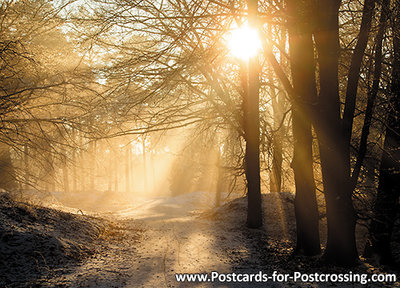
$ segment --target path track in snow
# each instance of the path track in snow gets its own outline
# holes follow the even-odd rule
[[[324,267],[318,259],[296,258],[291,257],[294,226],[293,204],[287,195],[275,193],[263,195],[263,199],[266,218],[266,228],[259,230],[245,228],[244,221],[246,213],[245,198],[238,199],[211,213],[201,213],[213,202],[203,193],[193,193],[180,196],[148,199],[125,209],[110,214],[112,218],[134,227],[144,227],[143,235],[139,242],[131,242],[128,237],[104,255],[100,255],[96,262],[91,261],[81,267],[81,277],[75,277],[74,287],[241,287],[337,287],[329,283],[320,283],[316,284],[287,282],[283,283],[270,282],[266,283],[187,283],[178,283],[175,278],[175,273],[208,273],[215,271],[222,273],[259,273],[271,273],[275,271],[292,274],[294,270],[306,273],[347,273],[349,270],[332,267]],[[353,270],[354,273],[380,272],[373,267],[363,264]],[[399,283],[375,284],[368,287],[399,287]],[[360,284],[349,283],[339,283],[341,287],[364,287]]]

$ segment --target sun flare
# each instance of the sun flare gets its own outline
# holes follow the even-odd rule
[[[237,58],[244,60],[248,60],[250,58],[255,56],[262,47],[260,38],[258,33],[255,29],[248,26],[249,25],[244,25],[236,29],[232,30],[230,37],[228,40],[228,46],[232,55]]]

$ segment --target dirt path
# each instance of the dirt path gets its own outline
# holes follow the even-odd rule
[[[175,273],[208,273],[215,271],[222,273],[257,273],[261,270],[265,273],[277,272],[291,274],[295,271],[306,273],[348,273],[348,270],[332,267],[324,267],[318,259],[304,259],[297,257],[291,257],[294,219],[292,201],[282,194],[265,195],[266,225],[267,229],[256,230],[246,229],[244,224],[246,205],[244,199],[238,199],[214,213],[207,214],[201,213],[211,202],[206,199],[198,199],[196,195],[187,195],[180,197],[159,198],[149,199],[129,208],[112,213],[110,216],[127,227],[123,237],[112,245],[108,245],[94,257],[61,279],[54,279],[53,284],[61,285],[66,284],[71,287],[244,287],[333,287],[332,283],[320,283],[316,284],[292,282],[244,283],[187,283],[176,282]],[[380,272],[364,264],[355,268],[354,273],[375,273]],[[129,226],[136,232],[139,226],[143,229],[142,238],[130,237]],[[339,283],[341,287],[363,287],[363,285],[356,283]],[[374,285],[368,287],[394,287],[390,284]]]
[[[132,263],[132,276],[126,287],[180,287],[174,276],[175,273],[195,273],[216,271],[225,272],[230,271],[230,262],[225,251],[235,245],[234,239],[223,244],[225,240],[231,238],[208,220],[199,218],[193,203],[182,203],[174,204],[170,198],[153,200],[140,207],[136,207],[129,211],[122,211],[119,217],[132,217],[142,224],[146,232],[137,249],[137,256]],[[240,246],[240,240],[235,244]],[[187,283],[180,286],[187,287]]]
[[[22,203],[0,195],[0,241],[0,286],[8,288],[27,287],[94,287],[98,288],[121,287],[265,287],[364,287],[359,283],[333,283],[327,282],[311,283],[289,280],[280,282],[269,279],[268,283],[246,282],[213,282],[193,283],[176,281],[175,273],[233,273],[244,275],[263,273],[269,274],[292,275],[296,271],[306,274],[352,274],[394,273],[389,267],[377,266],[362,262],[351,270],[328,265],[319,258],[292,257],[295,232],[293,197],[290,193],[273,193],[263,194],[264,225],[262,229],[248,229],[245,224],[247,205],[246,198],[240,197],[228,202],[217,209],[209,209],[213,202],[212,194],[196,192],[174,197],[143,199],[134,205],[128,203],[115,205],[114,212],[105,212],[95,215],[63,206],[54,209]],[[383,287],[400,287],[400,282],[391,283],[368,283],[370,288]],[[325,234],[326,221],[321,221],[321,240]]]
[[[178,283],[175,279],[175,273],[201,273],[214,271],[225,272],[231,271],[230,260],[228,251],[241,250],[242,241],[232,232],[222,229],[211,220],[198,217],[205,208],[210,207],[208,199],[196,197],[201,195],[181,196],[149,199],[123,210],[101,216],[112,218],[116,223],[123,223],[127,230],[118,242],[113,240],[113,244],[99,249],[95,255],[77,267],[73,267],[69,273],[65,273],[60,277],[53,278],[46,284],[50,287],[56,286],[81,287],[188,287],[188,283]],[[130,238],[130,225],[135,234],[138,228],[143,230],[141,238],[137,240],[136,234],[132,235],[134,239]],[[202,285],[190,285],[190,287],[202,287]]]
[[[207,198],[207,194],[198,192],[175,197],[170,197],[149,199],[135,206],[113,213],[114,218],[143,227],[144,231],[143,236],[138,243],[133,243],[129,250],[129,242],[121,243],[121,248],[128,249],[126,254],[117,251],[113,258],[115,263],[125,263],[119,266],[127,269],[124,274],[129,276],[125,280],[114,282],[114,286],[109,286],[109,279],[95,282],[97,288],[103,285],[107,287],[250,287],[241,283],[180,283],[176,281],[175,273],[210,273],[215,270],[221,273],[257,273],[263,268],[273,270],[269,262],[275,255],[269,253],[268,247],[282,255],[290,254],[290,246],[286,241],[278,252],[274,241],[267,242],[266,232],[272,234],[279,238],[288,239],[290,232],[286,224],[293,209],[287,209],[291,204],[284,200],[277,198],[267,202],[269,206],[273,206],[275,210],[268,208],[270,214],[274,214],[275,218],[268,224],[271,231],[243,229],[246,210],[246,199],[239,199],[231,205],[223,207],[214,214],[204,214],[203,211],[209,211],[213,200]],[[251,287],[265,287],[264,284],[251,283]],[[90,283],[78,281],[80,285],[84,284],[90,287]],[[272,287],[285,287],[277,283]],[[113,270],[119,269],[114,265]]]

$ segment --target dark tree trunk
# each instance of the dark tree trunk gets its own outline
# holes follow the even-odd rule
[[[376,255],[382,264],[394,264],[391,248],[391,237],[395,220],[399,210],[400,176],[400,19],[400,13],[398,11],[393,20],[393,47],[394,53],[393,62],[392,85],[392,94],[389,99],[389,109],[384,147],[380,168],[379,182],[376,201],[374,207],[374,218],[371,223],[370,228],[370,239],[364,252],[366,257],[370,257]]]
[[[308,18],[306,12],[310,10],[297,1],[288,1],[288,10],[292,20],[289,24],[289,37],[291,68],[294,92],[292,110],[292,121],[294,144],[294,157],[292,163],[292,167],[294,171],[296,191],[295,202],[295,208],[297,235],[296,253],[308,255],[316,255],[320,253],[319,223],[318,210],[315,185],[313,171],[312,136],[311,121],[310,117],[312,109],[312,105],[316,102],[317,92],[315,78],[314,51],[311,31],[309,26],[305,20]]]
[[[346,142],[342,135],[340,109],[338,73],[339,39],[339,31],[338,14],[341,1],[321,0],[317,2],[315,14],[317,18],[317,29],[315,37],[318,55],[320,83],[319,106],[318,117],[314,123],[318,134],[319,146],[324,190],[326,202],[328,231],[327,242],[325,253],[325,257],[328,262],[346,266],[355,265],[358,260],[355,237],[356,216],[352,199],[352,191],[350,183],[350,156],[347,152]]]
[[[374,218],[370,225],[370,237],[366,248],[364,252],[364,256],[369,258],[375,254],[382,264],[394,264],[391,248],[391,238],[396,217],[398,213],[399,207],[400,175],[399,173],[400,169],[399,162],[400,164],[400,120],[400,114],[397,110],[397,120],[394,119],[394,115],[390,116],[394,122],[387,128],[384,146],[384,151],[382,157],[380,168],[379,184],[378,188],[377,197],[374,207]],[[399,93],[393,97],[398,99],[393,101],[399,102],[400,97]],[[400,103],[397,103],[397,108],[400,109]]]
[[[260,162],[259,155],[260,135],[259,112],[259,72],[258,57],[254,57],[249,60],[248,67],[248,90],[247,97],[244,108],[244,130],[246,141],[246,153],[245,157],[246,167],[246,174],[248,191],[247,195],[248,201],[247,226],[251,228],[257,228],[262,226],[261,192],[260,185]],[[249,20],[249,24],[254,27],[257,27],[258,0],[248,0]]]
[[[77,150],[80,148],[74,147],[72,151],[72,179],[72,191],[74,194],[77,190]],[[75,138],[77,137],[75,128],[72,131],[72,138],[75,144],[77,139]]]
[[[83,143],[83,136],[81,132],[77,131],[78,143],[78,148],[79,146],[78,152],[77,163],[80,173],[77,173],[77,178],[76,176],[77,182],[80,188],[79,190],[80,192],[85,191],[86,191],[86,183],[85,178],[86,180],[85,173],[85,168],[86,168],[84,164]]]
[[[360,76],[360,71],[365,49],[367,45],[375,3],[376,0],[366,0],[364,3],[362,20],[356,46],[353,52],[351,60],[350,68],[348,74],[348,79],[346,92],[346,96],[343,119],[343,123],[344,137],[347,142],[350,143],[351,138],[354,115],[358,85],[359,80]]]
[[[377,97],[381,75],[382,67],[382,52],[383,40],[386,29],[386,25],[388,13],[389,0],[382,0],[382,6],[381,13],[379,23],[379,29],[375,41],[374,65],[375,65],[374,71],[373,82],[372,88],[368,91],[367,105],[365,114],[364,123],[362,130],[359,149],[356,162],[351,177],[352,187],[353,191],[356,187],[358,179],[361,169],[367,150],[367,142],[372,119],[373,115],[373,109],[376,97]],[[350,144],[350,138],[346,141]],[[348,144],[349,149],[351,148]]]
[[[29,189],[30,177],[30,173],[29,166],[30,168],[29,161],[29,148],[28,144],[24,144],[23,148],[24,156],[24,189],[27,190]]]

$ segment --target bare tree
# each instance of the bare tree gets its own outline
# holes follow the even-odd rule
[[[399,153],[400,141],[400,125],[399,121],[400,117],[399,113],[400,109],[400,61],[399,12],[398,1],[394,1],[393,10],[391,17],[393,36],[393,56],[391,90],[388,96],[388,115],[385,122],[386,126],[386,131],[381,162],[379,169],[379,183],[377,191],[377,197],[373,208],[374,216],[370,225],[370,237],[364,252],[364,256],[368,257],[377,256],[381,263],[395,265],[396,260],[393,257],[391,249],[391,239],[395,221],[398,216],[399,206],[399,193],[400,189],[399,185],[400,157]],[[389,10],[381,12],[388,14]]]
[[[294,144],[294,155],[292,163],[292,167],[294,171],[296,190],[295,204],[297,235],[297,244],[296,249],[297,253],[303,253],[307,255],[315,255],[320,253],[319,226],[319,219],[313,171],[313,161],[312,144],[313,138],[311,124],[313,119],[311,117],[317,98],[317,92],[315,76],[314,51],[312,37],[312,26],[308,21],[311,17],[309,7],[299,4],[294,1],[288,1],[288,9],[290,14],[289,31],[290,55],[293,86],[292,121]]]

